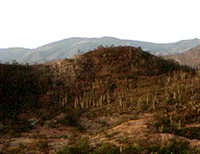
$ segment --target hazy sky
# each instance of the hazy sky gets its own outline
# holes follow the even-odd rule
[[[125,39],[137,40],[161,43],[174,42],[185,39],[200,38],[200,0],[0,0],[0,48],[13,47],[22,47],[33,48],[59,40],[72,37],[95,37],[110,36]]]

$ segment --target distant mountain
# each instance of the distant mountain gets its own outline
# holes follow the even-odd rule
[[[10,62],[12,60],[18,60],[26,54],[28,54],[31,50],[32,49],[20,48],[6,48],[8,49],[4,48],[6,49],[0,49],[0,61],[5,62]]]
[[[119,46],[127,46],[141,47],[144,51],[148,51],[153,54],[160,55],[167,55],[177,53],[181,53],[190,49],[200,44],[200,40],[198,39],[187,40],[181,41],[174,43],[163,44],[159,44],[147,42],[136,41],[130,40],[123,40],[111,37],[103,37],[101,38],[72,38],[66,39],[48,44],[35,49],[26,49],[16,48],[19,50],[13,50],[9,49],[9,53],[6,49],[0,49],[0,53],[1,55],[0,60],[4,61],[2,62],[9,61],[13,59],[14,59],[21,63],[27,62],[31,63],[38,62],[40,63],[46,61],[50,61],[59,59],[70,58],[81,53],[90,51],[102,45],[103,46],[112,46],[110,45]]]
[[[197,46],[183,53],[176,54],[167,56],[164,56],[165,59],[172,59],[183,65],[187,65],[193,67],[199,66],[200,64],[200,45]]]

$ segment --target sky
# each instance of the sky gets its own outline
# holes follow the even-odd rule
[[[200,1],[198,0],[0,0],[0,48],[16,47],[35,48],[49,43],[68,38],[75,37],[98,37],[109,36],[124,39],[144,41],[159,43],[164,43],[175,42],[187,39],[200,38],[200,19],[199,21],[200,11],[199,7]]]

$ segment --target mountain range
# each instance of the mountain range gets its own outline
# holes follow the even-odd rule
[[[192,48],[200,44],[200,39],[197,39],[185,40],[174,43],[168,43],[162,44],[147,42],[138,41],[130,40],[124,40],[111,37],[103,37],[101,38],[70,38],[55,42],[39,47],[34,49],[20,48],[14,48],[0,49],[0,60],[2,63],[9,62],[13,60],[17,60],[17,62],[22,63],[28,63],[32,64],[36,62],[39,63],[45,62],[59,59],[70,58],[80,53],[84,53],[92,50],[98,47],[99,46],[112,46],[110,45],[119,46],[129,46],[140,47],[144,50],[156,55],[169,55],[177,53],[181,53],[187,51]]]

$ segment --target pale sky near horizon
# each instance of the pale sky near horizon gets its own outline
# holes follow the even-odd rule
[[[200,22],[199,18],[200,12],[200,0],[0,0],[0,48],[15,47],[35,48],[52,42],[72,37],[98,37],[109,36],[124,39],[144,41],[159,43],[165,43],[174,42],[187,39],[200,38]]]

